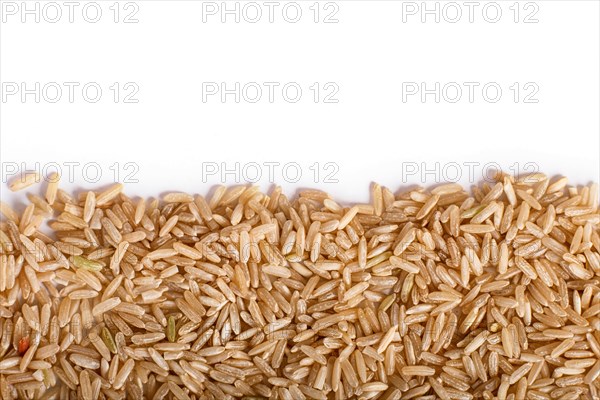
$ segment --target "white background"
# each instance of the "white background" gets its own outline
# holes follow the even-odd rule
[[[98,187],[116,180],[127,181],[128,194],[154,195],[175,189],[205,194],[215,183],[236,184],[260,175],[258,183],[265,189],[280,183],[290,195],[299,187],[324,188],[342,201],[366,201],[373,180],[396,190],[414,184],[428,185],[448,179],[474,185],[497,166],[507,172],[540,171],[568,176],[574,185],[599,180],[599,48],[599,2],[591,1],[516,1],[479,2],[469,22],[469,8],[463,3],[437,2],[440,20],[432,13],[422,22],[422,3],[395,1],[341,1],[316,4],[320,12],[315,24],[314,1],[297,1],[303,15],[297,23],[286,22],[282,10],[288,1],[275,6],[272,24],[264,1],[257,3],[263,14],[259,22],[250,24],[242,13],[238,24],[230,14],[222,24],[220,14],[207,14],[216,3],[196,1],[139,1],[131,2],[97,1],[103,15],[96,24],[85,21],[82,9],[88,2],[80,2],[69,23],[68,8],[61,2],[56,3],[63,14],[58,23],[48,22],[56,13],[43,2],[26,1],[29,8],[39,7],[39,23],[34,14],[23,14],[22,3],[1,1],[0,78],[3,84],[0,117],[0,159],[2,163],[2,200],[15,202],[16,197],[5,189],[16,167],[49,171],[57,162],[71,188]],[[234,95],[203,97],[203,85],[225,82],[229,88],[250,83],[278,82],[273,103],[269,102],[266,86],[258,103],[246,101],[254,92],[235,103]],[[407,96],[406,89],[423,81],[428,89],[455,83],[463,88],[462,98],[453,104],[456,93],[449,90],[436,104],[434,94]],[[293,82],[304,91],[298,103],[287,102],[282,96],[281,86]],[[92,81],[104,90],[96,104],[83,99],[81,87]],[[481,88],[488,83],[499,86],[503,92],[497,103],[484,99]],[[8,94],[7,89],[33,88],[40,83],[40,102],[35,102],[35,95]],[[129,82],[139,88],[134,103],[124,103],[124,85]],[[337,103],[324,103],[326,82],[338,88]],[[53,104],[54,92],[43,93],[44,84],[63,85],[62,97]],[[73,102],[69,101],[66,82],[77,82]],[[472,103],[464,82],[477,83]],[[117,81],[121,90],[116,104],[110,87]],[[321,90],[316,104],[311,86],[317,81]],[[133,11],[138,23],[125,23],[123,19]],[[323,19],[333,11],[338,23],[325,23]],[[537,103],[524,102],[533,87]],[[498,22],[492,23],[497,7],[503,11]],[[293,19],[296,6],[291,5],[285,17]],[[463,13],[459,21],[452,23],[457,8]],[[88,6],[87,18],[94,18],[94,7]],[[436,2],[428,1],[426,6],[434,10]],[[521,90],[515,100],[515,81]],[[96,183],[96,165],[102,174]],[[239,2],[240,14],[247,2]],[[121,10],[115,24],[115,8]]]

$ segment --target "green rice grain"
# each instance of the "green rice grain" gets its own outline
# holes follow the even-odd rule
[[[75,266],[75,267],[85,269],[91,271],[99,271],[103,269],[103,264],[99,262],[93,261],[80,256],[73,256],[72,261]]]
[[[175,319],[172,315],[168,317],[167,332],[167,337],[168,341],[172,343],[176,341],[176,326]]]
[[[101,337],[104,343],[107,347],[111,353],[116,354],[117,352],[117,347],[111,333],[107,327],[104,327],[101,331]]]

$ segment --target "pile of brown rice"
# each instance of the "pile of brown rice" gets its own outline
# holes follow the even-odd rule
[[[550,179],[540,173],[517,179],[504,175],[467,193],[459,184],[449,184],[397,194],[374,184],[371,203],[344,207],[319,190],[307,190],[291,201],[277,188],[265,195],[255,187],[218,187],[210,197],[171,192],[160,200],[133,199],[123,194],[120,183],[102,192],[88,192],[72,196],[58,188],[58,176],[51,177],[44,198],[29,193],[30,205],[20,214],[1,201],[0,248],[0,394],[3,399],[319,399],[516,399],[598,399],[600,395],[600,224],[598,184],[582,187],[568,186],[566,178]],[[12,190],[23,189],[41,177],[30,173],[10,186]],[[38,230],[49,218],[50,236]]]

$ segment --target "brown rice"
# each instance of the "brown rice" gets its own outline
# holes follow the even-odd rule
[[[371,203],[345,207],[320,191],[308,190],[289,200],[278,187],[266,195],[253,186],[218,187],[210,198],[175,191],[159,199],[130,200],[119,183],[103,191],[71,196],[58,188],[58,175],[50,176],[44,198],[29,194],[31,204],[20,213],[0,201],[0,357],[0,397],[4,399],[98,398],[113,399],[135,398],[192,400],[231,399],[439,399],[595,399],[600,394],[600,219],[597,183],[586,187],[569,186],[565,177],[553,180],[539,173],[524,177],[498,176],[496,184],[483,184],[470,194],[455,182],[395,195],[388,189],[374,184]],[[21,190],[42,179],[38,174],[27,173],[9,185],[11,190]],[[40,231],[44,218],[50,218],[50,235]]]

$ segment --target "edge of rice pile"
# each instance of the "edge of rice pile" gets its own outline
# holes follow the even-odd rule
[[[395,195],[384,187],[373,185],[371,203],[344,207],[319,190],[308,190],[289,200],[278,187],[266,195],[253,186],[218,187],[210,198],[173,192],[158,200],[131,199],[119,183],[104,191],[71,195],[58,188],[58,178],[49,183],[44,197],[29,193],[30,204],[21,214],[0,202],[0,395],[2,399],[306,399],[487,399],[598,399],[600,395],[600,224],[598,184],[582,187],[568,186],[565,178],[551,179],[540,173],[518,179],[505,174],[468,192],[452,183]],[[12,184],[14,190],[31,185],[29,176],[23,184]],[[50,234],[38,229],[48,219]]]

